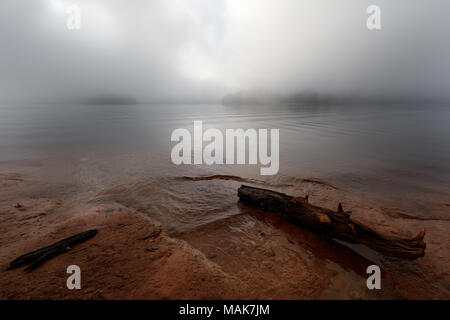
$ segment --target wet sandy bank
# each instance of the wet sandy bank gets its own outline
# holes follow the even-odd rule
[[[312,200],[321,205],[332,206],[337,197],[344,197],[346,206],[374,227],[387,229],[401,218],[400,232],[414,232],[422,227],[427,227],[427,252],[424,258],[411,262],[381,256],[363,247],[351,247],[325,239],[314,233],[280,220],[277,216],[259,211],[237,203],[237,196],[232,196],[233,214],[187,229],[171,228],[131,205],[109,190],[99,192],[73,193],[56,197],[35,195],[26,197],[19,190],[26,188],[39,189],[39,182],[17,172],[5,172],[0,175],[2,194],[0,202],[0,298],[5,299],[405,299],[426,299],[449,298],[449,245],[448,220],[422,220],[387,214],[380,208],[368,206],[331,188],[315,183],[317,189],[311,190],[309,181],[297,182],[312,194]],[[52,259],[30,273],[25,273],[22,268],[5,272],[8,263],[18,256],[79,232],[94,228],[100,231],[94,238],[76,246],[70,251]],[[382,291],[369,291],[366,287],[366,267],[377,263],[382,269]],[[243,181],[211,181],[207,179],[188,179],[183,181],[183,189],[188,183],[196,193],[223,182],[232,190]],[[73,264],[80,266],[82,274],[82,290],[70,290],[66,289],[67,267]],[[155,237],[141,239],[161,229],[161,233]],[[106,200],[98,201],[99,197],[105,200],[105,194],[114,195]],[[126,185],[112,191],[128,190]],[[23,208],[15,208],[15,203],[20,203]]]

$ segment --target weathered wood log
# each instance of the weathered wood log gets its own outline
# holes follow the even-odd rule
[[[71,250],[73,245],[80,243],[87,240],[91,238],[97,234],[98,230],[94,229],[77,234],[54,243],[48,246],[42,248],[20,256],[11,262],[7,270],[11,270],[25,265],[32,264],[27,268],[25,270],[26,272],[30,272],[44,262],[58,255]]]
[[[294,223],[330,237],[352,243],[358,243],[363,244],[370,248],[383,254],[409,260],[413,260],[418,258],[424,256],[426,245],[423,240],[425,233],[425,228],[415,237],[411,239],[391,236],[382,235],[374,230],[352,219],[349,212],[345,212],[340,203],[337,211],[331,210],[317,206],[308,203],[308,197],[303,198],[299,197],[293,197],[279,192],[242,185],[238,190],[238,195],[242,202],[258,207],[266,211],[270,211],[278,214],[290,221]]]

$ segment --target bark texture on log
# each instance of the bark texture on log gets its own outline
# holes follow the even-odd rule
[[[425,229],[422,229],[420,233],[415,237],[410,239],[406,238],[388,236],[382,235],[367,226],[352,220],[350,216],[350,212],[345,212],[340,203],[337,211],[331,210],[317,206],[308,203],[308,195],[304,198],[298,197],[294,197],[281,193],[269,190],[242,185],[238,190],[238,195],[241,201],[260,208],[266,211],[274,212],[294,223],[328,236],[351,243],[356,243],[363,244],[383,254],[409,260],[413,260],[424,256],[426,245],[423,239],[425,235]]]
[[[72,246],[79,243],[87,240],[91,238],[97,234],[98,230],[94,229],[77,234],[54,243],[48,246],[42,248],[23,255],[17,258],[11,262],[7,270],[11,270],[25,265],[32,264],[24,270],[27,272],[31,271],[40,265],[44,262],[58,255],[68,251],[72,249],[71,245]]]

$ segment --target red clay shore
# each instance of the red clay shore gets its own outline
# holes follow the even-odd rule
[[[0,202],[0,299],[398,299],[402,298],[423,299],[450,298],[448,288],[428,283],[430,278],[439,277],[444,284],[449,277],[446,268],[449,253],[441,252],[447,247],[439,244],[441,240],[427,239],[429,244],[426,261],[409,262],[403,267],[391,267],[395,262],[378,257],[383,266],[383,290],[369,291],[365,286],[365,268],[373,263],[341,244],[321,239],[318,235],[278,220],[269,214],[259,213],[258,220],[250,213],[245,213],[211,223],[186,233],[172,234],[140,212],[116,203],[112,206],[99,203],[81,203],[69,199],[42,197],[15,197],[14,193],[24,182],[20,174],[5,173],[0,175],[2,195]],[[25,273],[23,268],[5,271],[10,262],[16,257],[82,231],[95,228],[100,231],[95,237],[77,245],[71,250],[48,261],[30,273]],[[82,290],[67,290],[67,266],[76,264],[81,268]],[[431,275],[424,277],[423,273],[438,259],[444,260],[442,265],[432,268]],[[159,230],[158,236],[142,239]],[[413,223],[423,225],[425,221],[413,221]],[[22,208],[16,208],[15,203],[20,203]],[[431,236],[436,231],[431,226]]]
[[[222,298],[243,297],[238,290],[237,280],[226,274],[200,252],[191,247],[183,241],[166,236],[163,231],[158,237],[145,240],[139,240],[161,228],[140,215],[126,208],[118,206],[113,214],[104,213],[107,208],[94,205],[89,205],[68,211],[61,215],[57,213],[63,204],[59,199],[20,199],[23,210],[19,211],[11,206],[12,201],[2,201],[0,208],[2,215],[0,231],[1,235],[2,251],[0,258],[0,267],[1,299],[149,299]],[[48,245],[65,237],[91,228],[96,228],[100,231],[94,238],[76,246],[70,251],[52,259],[30,273],[25,273],[23,268],[4,272],[11,260],[26,252]],[[67,266],[77,264],[82,271],[82,290],[68,290],[66,286]]]

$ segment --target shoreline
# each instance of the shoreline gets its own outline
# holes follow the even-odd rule
[[[368,249],[327,240],[314,233],[280,220],[275,215],[252,210],[237,203],[239,214],[216,220],[187,231],[175,231],[164,227],[141,212],[117,202],[106,203],[80,202],[78,198],[14,196],[14,190],[19,190],[24,184],[39,185],[37,181],[28,181],[18,173],[2,173],[0,177],[4,196],[0,202],[0,241],[2,248],[0,256],[0,299],[384,299],[449,299],[449,288],[439,287],[450,279],[446,266],[448,255],[445,251],[446,234],[442,239],[435,238],[439,228],[446,229],[434,221],[407,219],[407,228],[414,232],[419,225],[427,227],[427,246],[426,256],[414,262],[405,262],[381,256]],[[77,233],[94,228],[100,232],[93,238],[76,246],[71,250],[48,261],[30,273],[25,273],[22,268],[5,272],[9,262],[21,255]],[[365,285],[365,268],[374,262],[382,267],[383,290],[368,291]],[[68,290],[66,268],[73,263],[81,268],[82,290]],[[380,217],[372,212],[362,218],[378,226],[390,226],[389,219],[401,219],[401,217]],[[159,236],[145,240],[140,239],[161,228],[162,232]],[[201,179],[194,179],[188,183],[209,183]],[[13,208],[19,202],[23,208]]]

